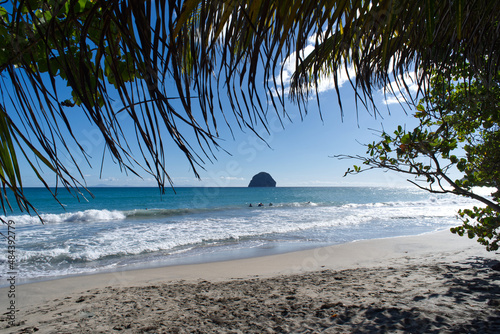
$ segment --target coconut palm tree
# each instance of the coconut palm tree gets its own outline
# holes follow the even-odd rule
[[[74,175],[62,158],[68,155],[76,166],[75,154],[87,155],[83,146],[78,154],[70,151],[69,142],[75,142],[74,125],[69,122],[69,113],[82,112],[101,132],[106,143],[106,150],[124,170],[138,174],[144,171],[155,177],[161,190],[170,181],[166,168],[165,133],[169,136],[185,154],[194,171],[216,155],[221,118],[224,126],[253,129],[258,125],[266,125],[269,111],[286,119],[285,100],[289,98],[307,113],[307,102],[325,76],[333,77],[340,106],[341,102],[338,81],[348,68],[352,68],[350,79],[359,101],[368,106],[374,92],[394,79],[402,92],[409,90],[403,75],[412,70],[419,88],[425,89],[429,71],[444,66],[451,66],[461,57],[479,69],[497,69],[500,31],[499,22],[500,5],[498,1],[476,0],[413,1],[407,0],[356,1],[334,0],[302,1],[264,0],[160,0],[150,1],[128,0],[46,0],[4,1],[0,14],[0,71],[2,75],[0,113],[0,181],[3,185],[2,208],[9,207],[7,189],[11,190],[19,208],[33,209],[24,195],[19,159],[26,159],[41,181],[49,188],[39,166],[44,166],[57,176],[58,183],[77,192],[85,185],[82,173]],[[125,119],[131,119],[136,129],[134,135],[125,134],[120,125]],[[288,79],[283,69],[284,62],[293,58],[294,74]],[[72,89],[67,97],[59,90],[60,80]],[[138,141],[140,152],[130,152],[129,140]],[[221,100],[228,100],[232,108],[229,112],[221,109]],[[305,48],[312,42],[312,52]],[[119,96],[114,102],[109,96]]]

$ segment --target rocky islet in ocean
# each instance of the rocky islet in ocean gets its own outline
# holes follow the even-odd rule
[[[249,187],[276,187],[276,182],[269,173],[263,172],[257,173],[259,174],[254,175],[248,186]]]

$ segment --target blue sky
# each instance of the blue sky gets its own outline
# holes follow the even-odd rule
[[[357,162],[353,160],[340,160],[332,156],[340,154],[362,155],[366,152],[363,145],[378,139],[376,131],[383,129],[392,130],[399,124],[416,124],[412,115],[406,115],[398,104],[390,104],[390,116],[381,93],[377,95],[378,104],[383,117],[375,118],[360,106],[357,113],[352,89],[346,83],[341,90],[343,99],[344,115],[342,119],[335,91],[327,89],[320,94],[322,109],[323,121],[321,120],[315,100],[311,100],[308,113],[302,121],[295,105],[288,105],[287,111],[294,122],[286,122],[283,130],[276,115],[269,116],[270,135],[260,128],[260,133],[270,147],[249,130],[243,132],[234,124],[234,140],[226,127],[222,126],[220,145],[231,154],[222,151],[216,152],[216,160],[203,164],[205,170],[197,168],[202,180],[195,179],[193,171],[183,153],[170,142],[166,144],[167,160],[167,169],[176,186],[247,186],[252,176],[261,171],[269,172],[277,182],[277,186],[410,186],[403,175],[378,171],[370,171],[356,175],[343,176],[346,170]],[[132,174],[123,173],[107,153],[100,177],[104,141],[96,128],[80,115],[74,117],[71,121],[78,125],[75,132],[79,142],[91,157],[92,168],[88,167],[82,158],[78,161],[86,180],[88,186],[104,185],[113,186],[156,186],[154,178],[142,172],[143,180]],[[24,180],[25,186],[42,186],[25,165],[26,174]],[[129,126],[129,132],[133,138],[133,129]]]
[[[332,156],[341,154],[362,155],[366,152],[364,145],[378,139],[376,132],[385,129],[391,132],[400,124],[411,126],[416,123],[411,114],[407,115],[391,96],[389,103],[390,115],[382,92],[376,94],[375,100],[383,117],[374,117],[360,105],[357,114],[353,90],[345,77],[340,79],[342,86],[340,90],[345,114],[342,119],[332,79],[324,78],[319,88],[323,119],[321,120],[316,100],[312,99],[309,104],[308,113],[302,121],[297,107],[289,102],[286,109],[293,122],[284,121],[285,129],[282,128],[277,117],[271,113],[268,119],[270,132],[266,133],[263,128],[257,128],[269,147],[249,130],[243,132],[233,121],[234,139],[224,122],[220,122],[220,146],[230,154],[223,151],[216,152],[216,160],[208,161],[198,171],[202,180],[196,179],[192,169],[184,155],[169,139],[168,134],[164,133],[167,170],[175,186],[247,186],[252,176],[261,171],[269,172],[276,181],[278,186],[410,186],[403,175],[378,171],[370,171],[356,175],[343,176],[347,169],[358,162],[353,160],[340,160]],[[104,185],[111,186],[156,186],[155,180],[144,172],[142,178],[122,172],[107,152],[104,160],[101,177],[101,162],[103,154],[104,141],[98,130],[80,112],[70,112],[70,122],[77,125],[73,129],[78,141],[90,156],[91,169],[81,155],[75,154],[77,162],[83,173],[88,186]],[[43,186],[26,163],[23,168],[23,181],[25,186]],[[130,122],[126,120],[122,124],[129,137],[133,152],[137,158],[141,158],[138,148],[132,144],[135,138],[134,130]],[[294,59],[293,55],[283,65],[285,79],[293,70]],[[76,175],[77,170],[68,159],[67,168]],[[50,184],[54,184],[54,177],[45,171],[45,176]],[[70,144],[72,151],[77,151],[75,144]],[[230,108],[227,102],[223,108]]]

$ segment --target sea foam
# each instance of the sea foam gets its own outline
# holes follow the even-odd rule
[[[77,223],[93,221],[100,221],[121,220],[126,218],[126,216],[123,212],[114,210],[103,210],[89,209],[89,210],[57,214],[40,214],[40,216],[32,215],[0,216],[3,219],[7,221],[10,220],[14,221],[18,225],[25,225],[40,224],[41,222],[49,224],[68,223]]]

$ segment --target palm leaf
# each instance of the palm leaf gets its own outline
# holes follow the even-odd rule
[[[341,106],[341,91],[338,83],[344,67],[353,66],[355,74],[349,81],[356,91],[357,100],[366,106],[373,103],[373,93],[394,79],[402,91],[408,91],[408,84],[400,79],[409,71],[414,71],[419,85],[424,90],[429,72],[442,66],[448,66],[462,57],[476,69],[497,69],[500,45],[500,2],[483,0],[452,0],[438,1],[390,0],[368,1],[356,0],[282,1],[215,0],[95,1],[39,1],[15,2],[11,12],[1,11],[0,34],[6,37],[1,46],[5,51],[0,58],[0,72],[5,74],[0,87],[3,93],[2,108],[2,141],[0,156],[2,160],[1,181],[4,189],[9,188],[24,200],[17,152],[22,152],[43,183],[47,185],[37,167],[37,162],[49,167],[63,186],[76,192],[84,182],[79,167],[75,164],[80,176],[73,175],[60,157],[66,155],[75,163],[75,154],[87,157],[83,147],[79,146],[69,112],[81,112],[103,136],[107,153],[126,171],[139,175],[145,172],[155,177],[161,190],[172,181],[167,171],[165,142],[169,137],[185,155],[197,177],[197,169],[214,159],[219,148],[219,119],[224,126],[252,130],[267,125],[270,109],[281,120],[289,118],[284,107],[290,98],[305,114],[310,95],[324,76],[334,76],[336,95]],[[296,71],[290,82],[284,82],[282,63],[293,53],[298,54],[308,43],[312,36],[314,51],[304,58],[296,57]],[[72,89],[72,97],[63,96],[57,89],[61,79]],[[126,119],[134,123],[135,134],[125,134],[120,124]],[[139,152],[131,152],[129,141],[138,141]],[[108,97],[118,96],[119,109]],[[70,144],[74,142],[81,152],[70,151]],[[226,100],[231,106],[231,110],[221,110]]]

